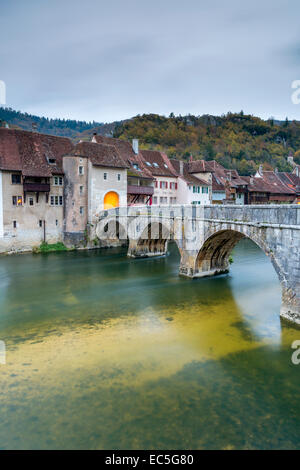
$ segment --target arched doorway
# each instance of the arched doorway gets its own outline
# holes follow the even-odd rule
[[[112,191],[111,191],[107,193],[104,198],[104,210],[110,209],[114,208],[119,207],[119,196],[116,192]]]

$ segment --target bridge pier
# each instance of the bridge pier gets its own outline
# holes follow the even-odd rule
[[[133,258],[140,258],[155,257],[162,256],[166,255],[167,251],[167,240],[130,240],[129,243],[128,252],[127,256]]]
[[[282,304],[280,314],[282,318],[290,322],[300,325],[300,278],[298,284],[297,292],[291,288],[282,286]]]
[[[180,266],[179,271],[179,275],[190,278],[200,278],[214,276],[223,274],[227,274],[229,271],[230,263],[228,258],[224,259],[216,260],[212,263],[212,259],[205,259],[200,262],[198,260],[198,252],[189,252],[183,251],[182,253]]]

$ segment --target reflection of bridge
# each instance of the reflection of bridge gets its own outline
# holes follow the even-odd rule
[[[100,240],[129,239],[128,255],[132,257],[145,257],[162,255],[166,253],[168,240],[174,240],[177,244],[181,257],[179,273],[190,278],[209,276],[228,272],[230,253],[237,242],[246,237],[252,240],[269,256],[281,282],[282,290],[282,301],[281,316],[300,325],[300,206],[271,205],[265,206],[259,206],[178,206],[156,207],[133,207],[113,209],[102,213],[99,218],[95,221],[96,233]]]

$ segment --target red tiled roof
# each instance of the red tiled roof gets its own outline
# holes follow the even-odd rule
[[[196,160],[188,163],[188,169],[189,173],[213,172],[214,172],[218,170],[223,172],[225,169],[224,167],[214,160],[210,161],[202,160]]]
[[[153,179],[151,173],[145,168],[142,160],[140,156],[135,154],[133,150],[132,146],[130,142],[119,139],[97,135],[92,137],[96,140],[98,144],[104,143],[103,144],[111,145],[115,146],[120,156],[127,165],[128,163],[130,170],[130,176],[135,176],[139,178],[148,179]]]
[[[171,159],[170,161],[172,166],[179,177],[183,178],[186,182],[188,184],[193,185],[210,186],[210,184],[206,181],[197,177],[196,177],[188,172],[188,163],[186,162],[180,162],[179,160]],[[180,163],[182,163],[183,174],[180,173]]]
[[[147,165],[147,170],[154,176],[176,177],[176,174],[166,154],[158,151],[146,150],[141,150],[140,153],[144,161],[145,165]]]
[[[74,148],[72,155],[78,156],[85,157],[89,158],[93,165],[98,166],[118,168],[129,168],[129,163],[126,164],[120,156],[115,146],[103,144],[99,144],[90,142],[79,142]]]
[[[63,174],[62,161],[62,157],[72,151],[73,145],[70,140],[66,138],[13,129],[0,128],[0,170],[21,171],[24,176],[41,177],[49,177],[53,174]],[[48,159],[54,159],[56,164],[50,164]]]
[[[282,194],[291,195],[295,194],[295,190],[284,184],[276,173],[272,171],[264,171],[261,176],[249,177],[243,177],[248,183],[248,190],[251,192],[261,192],[273,194]]]

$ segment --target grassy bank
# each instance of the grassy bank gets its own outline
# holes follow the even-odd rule
[[[38,247],[34,247],[32,251],[34,252],[32,253],[45,253],[56,252],[69,251],[72,250],[68,248],[63,244],[65,243],[60,242],[53,244],[49,244],[44,242]]]

